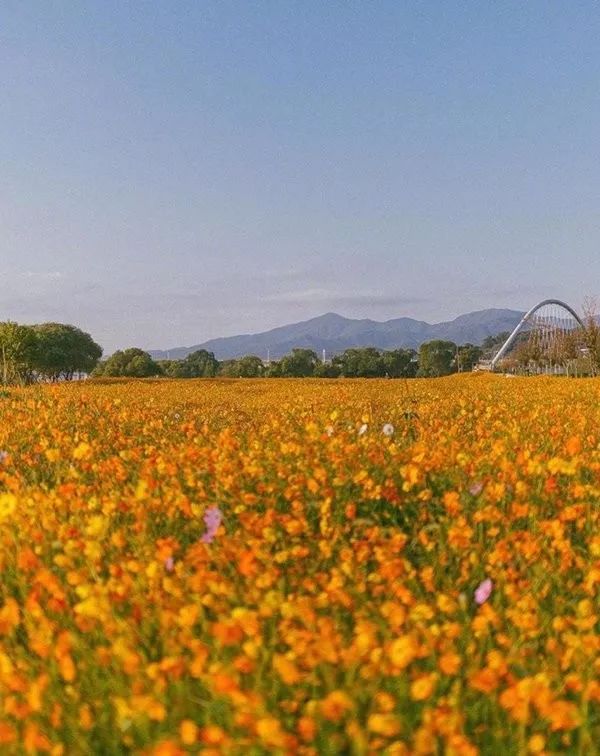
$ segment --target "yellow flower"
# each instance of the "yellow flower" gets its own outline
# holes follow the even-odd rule
[[[276,748],[284,748],[286,741],[285,733],[282,731],[280,721],[273,717],[268,717],[257,720],[256,727],[257,733],[265,745]]]
[[[334,722],[339,722],[349,711],[353,710],[354,706],[353,702],[345,692],[340,690],[334,690],[321,702],[320,706],[322,715],[327,719]]]
[[[543,735],[537,733],[530,737],[528,744],[528,748],[530,753],[535,754],[539,754],[544,750],[545,746],[545,739]]]
[[[367,727],[370,732],[387,737],[395,737],[401,730],[401,725],[398,719],[395,715],[387,713],[374,713],[369,716],[367,724]]]
[[[180,727],[180,735],[181,741],[184,745],[193,746],[197,741],[199,732],[199,728],[192,720],[186,719],[181,722]]]
[[[17,507],[17,499],[15,495],[10,493],[2,493],[0,496],[0,520],[5,519],[14,513]]]
[[[72,453],[73,459],[78,460],[88,459],[92,453],[92,449],[90,445],[85,442],[81,442],[75,448]]]
[[[410,690],[411,698],[416,701],[422,701],[428,699],[434,691],[436,686],[436,675],[433,673],[425,675],[419,677],[411,683]]]
[[[389,651],[389,657],[393,665],[400,669],[404,669],[416,658],[418,651],[418,644],[412,635],[405,635],[397,639],[391,643]]]

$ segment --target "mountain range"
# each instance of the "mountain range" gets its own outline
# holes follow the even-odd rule
[[[417,348],[424,342],[434,339],[444,339],[460,344],[468,343],[481,344],[485,338],[512,329],[517,325],[524,313],[509,309],[487,309],[462,315],[450,321],[432,324],[406,317],[381,322],[368,319],[350,319],[332,312],[298,323],[282,326],[262,333],[216,338],[193,346],[173,348],[167,351],[151,350],[150,354],[156,359],[181,359],[199,349],[205,349],[214,353],[218,360],[230,359],[252,354],[262,357],[280,358],[296,347],[312,348],[320,355],[323,349],[329,355],[342,352],[347,348],[370,346],[388,350],[398,348]]]

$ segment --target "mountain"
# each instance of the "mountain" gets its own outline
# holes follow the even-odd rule
[[[150,351],[155,359],[180,359],[197,349],[205,349],[214,353],[219,361],[251,354],[266,358],[268,352],[271,358],[278,358],[288,353],[295,347],[313,348],[319,355],[324,348],[329,356],[352,347],[372,346],[382,349],[406,347],[418,348],[421,343],[434,339],[446,339],[460,344],[469,343],[480,344],[488,336],[494,336],[501,332],[514,329],[524,313],[508,309],[487,309],[460,316],[451,321],[434,324],[405,317],[381,322],[368,319],[349,319],[334,313],[330,313],[299,323],[283,326],[261,333],[218,338],[194,346],[174,348],[168,351]]]

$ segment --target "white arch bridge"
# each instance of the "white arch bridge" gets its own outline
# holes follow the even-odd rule
[[[495,370],[502,366],[532,370],[536,372],[561,372],[571,364],[585,356],[584,333],[584,324],[581,318],[573,308],[563,301],[556,299],[545,299],[537,304],[528,311],[487,365],[487,369]]]

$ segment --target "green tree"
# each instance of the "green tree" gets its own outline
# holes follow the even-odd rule
[[[454,342],[442,340],[435,340],[422,344],[419,350],[419,366],[418,375],[426,377],[437,377],[447,375],[453,372],[454,369],[457,347]]]
[[[255,355],[247,355],[237,360],[237,373],[239,377],[246,378],[253,378],[260,377],[264,371],[264,367],[261,358]]]
[[[271,361],[266,368],[265,373],[266,376],[271,378],[282,377],[282,368],[281,361]]]
[[[327,378],[336,378],[342,375],[340,366],[335,361],[327,362],[320,361],[316,366],[314,372],[314,377]]]
[[[380,352],[376,348],[370,347],[363,348],[352,348],[345,350],[342,354],[335,357],[333,361],[340,368],[341,374],[345,377],[376,377],[385,375],[385,370]]]
[[[23,384],[33,381],[33,368],[35,359],[37,342],[36,332],[33,327],[18,324],[12,321],[0,322],[0,344],[1,378],[3,384],[14,383]]]
[[[580,340],[583,352],[589,362],[592,374],[597,375],[600,371],[600,319],[598,315],[598,307],[597,302],[594,298],[586,297],[583,307],[583,325]]]
[[[318,363],[318,359],[316,353],[312,350],[304,348],[294,348],[290,354],[283,357],[280,363],[281,373],[283,376],[296,377],[307,377],[312,376]]]
[[[219,363],[212,352],[202,349],[187,355],[183,361],[189,373],[189,377],[213,377],[218,374],[219,367]]]
[[[505,331],[495,335],[486,337],[482,343],[482,358],[487,359],[492,359],[497,352],[510,336],[510,331]]]
[[[240,358],[228,360],[220,364],[219,374],[225,377],[240,378],[254,378],[262,376],[265,372],[263,363],[260,357],[253,355],[248,355]]]
[[[137,348],[131,348],[124,350],[118,350],[105,361],[94,375],[99,375],[111,377],[148,377],[160,375],[162,372],[161,368],[152,358],[148,353],[141,349]]]
[[[418,367],[416,350],[411,349],[398,349],[383,352],[382,357],[382,361],[385,374],[391,378],[411,378],[415,377]]]
[[[481,359],[483,352],[482,348],[469,343],[458,347],[456,358],[457,368],[458,372],[471,372],[480,359]]]
[[[180,360],[165,361],[164,371],[169,377],[178,378],[188,378],[211,377],[215,376],[219,369],[219,363],[216,359],[213,353],[202,349],[187,355],[184,359]]]
[[[32,363],[32,369],[40,376],[48,380],[55,381],[62,379],[71,380],[77,372],[88,374],[93,371],[102,355],[102,349],[92,338],[89,334],[74,326],[57,323],[45,323],[34,327],[36,338],[35,352]]]

